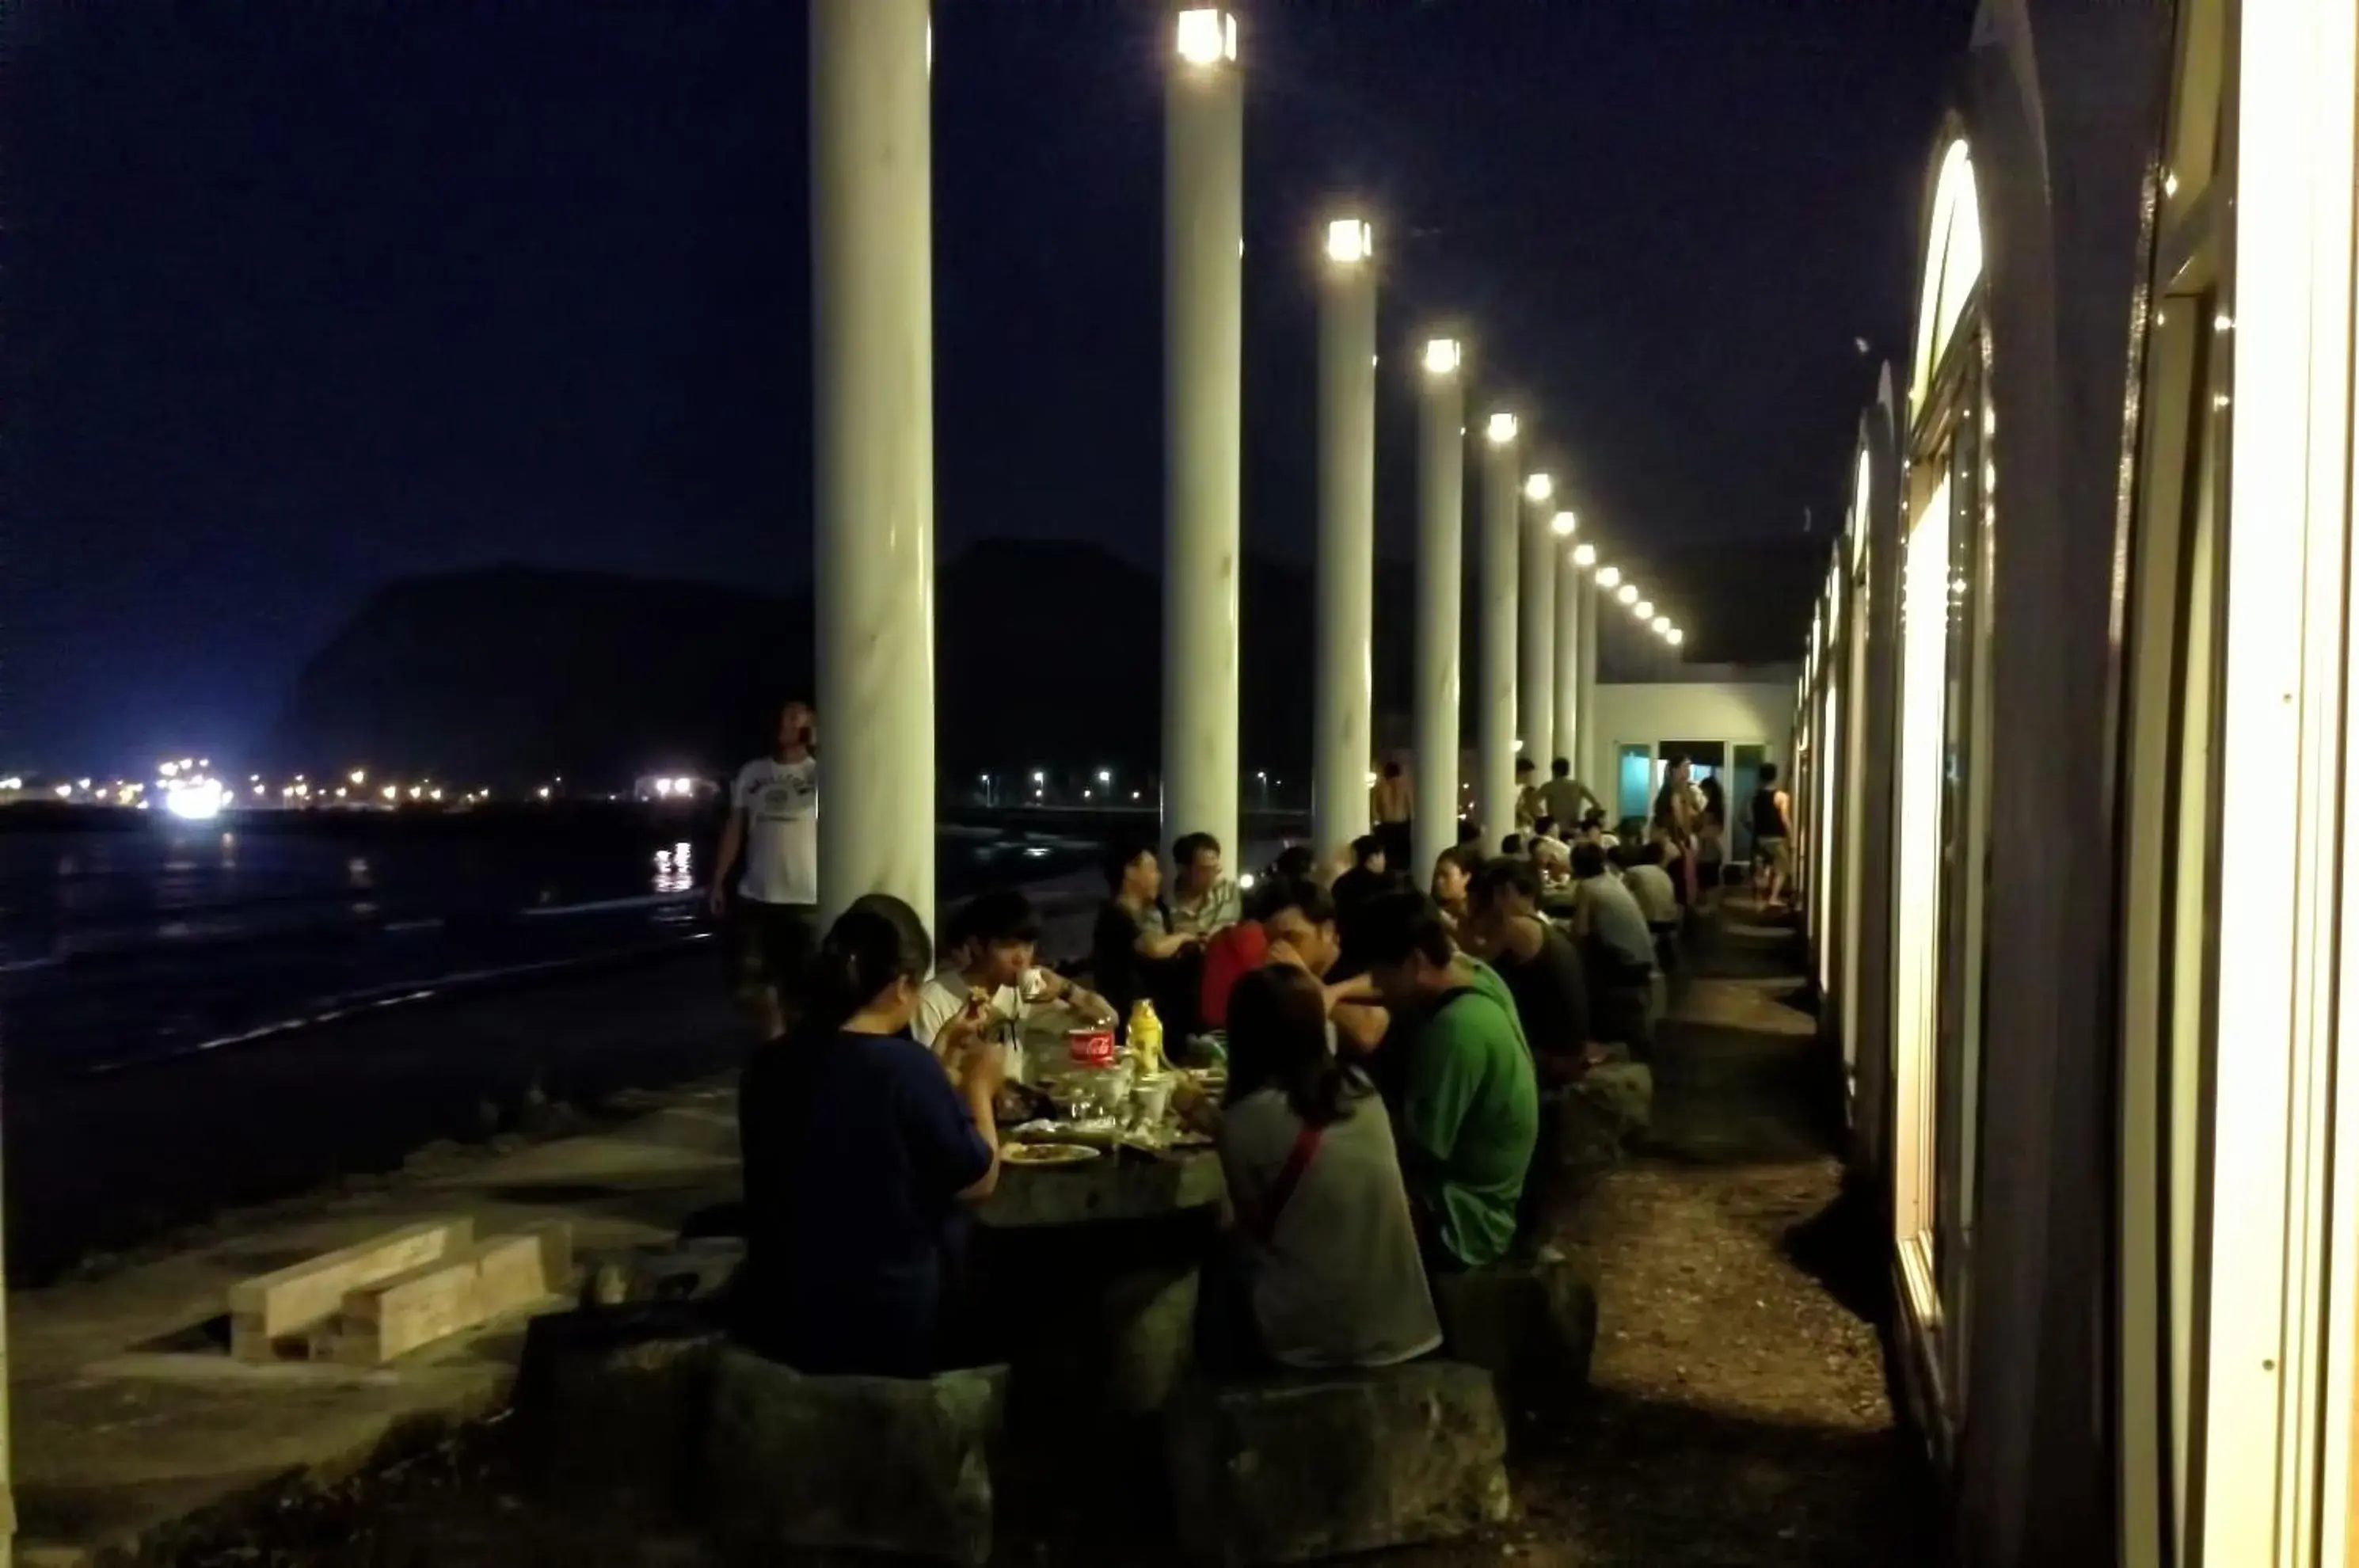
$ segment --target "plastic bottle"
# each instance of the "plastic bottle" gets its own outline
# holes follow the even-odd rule
[[[1126,1037],[1137,1073],[1160,1073],[1163,1060],[1163,1027],[1151,1001],[1142,997],[1135,1003],[1127,1025]]]

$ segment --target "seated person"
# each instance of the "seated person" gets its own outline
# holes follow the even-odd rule
[[[1106,866],[1111,896],[1102,908],[1093,935],[1093,966],[1098,990],[1125,1022],[1137,999],[1152,999],[1169,1030],[1187,1028],[1183,1018],[1193,1013],[1198,969],[1192,960],[1201,956],[1201,938],[1191,933],[1170,931],[1158,897],[1161,877],[1160,862],[1151,844],[1125,841],[1109,850]]]
[[[1570,846],[1556,833],[1557,819],[1544,815],[1536,824],[1527,847],[1531,861],[1544,872],[1560,876],[1570,875]]]
[[[958,1207],[991,1194],[1000,1168],[992,1102],[1005,1070],[980,1006],[961,1014],[944,1030],[951,1068],[905,1035],[933,956],[917,914],[899,900],[874,895],[854,904],[832,927],[807,971],[805,1010],[794,1034],[759,1048],[742,1076],[739,1113],[748,1251],[732,1297],[738,1334],[750,1346],[809,1373],[924,1377],[938,1371],[944,1269]]]
[[[1249,917],[1224,927],[1205,942],[1197,1019],[1201,1028],[1225,1029],[1230,996],[1238,979],[1266,963],[1270,944],[1261,920]]]
[[[1609,871],[1604,850],[1594,844],[1577,845],[1572,858],[1575,892],[1572,934],[1585,962],[1592,1007],[1592,1032],[1598,1041],[1624,1043],[1643,1051],[1650,1039],[1647,1018],[1656,957],[1652,934],[1631,890]]]
[[[1532,1058],[1507,987],[1490,967],[1458,952],[1432,903],[1413,893],[1380,898],[1368,913],[1370,975],[1395,1021],[1386,1054],[1396,1059],[1398,1086],[1396,1106],[1403,1166],[1429,1268],[1456,1270],[1485,1267],[1506,1256],[1516,1237],[1519,1203],[1538,1138],[1538,1098]]]
[[[1389,857],[1383,837],[1373,833],[1362,836],[1352,843],[1352,866],[1336,877],[1331,890],[1340,919],[1348,920],[1351,911],[1367,899],[1394,887],[1394,879],[1389,874]]]
[[[1650,927],[1658,936],[1677,931],[1682,916],[1672,878],[1665,867],[1666,844],[1658,837],[1626,853],[1621,878],[1633,896]]]
[[[1495,968],[1513,995],[1522,1029],[1534,1051],[1565,1075],[1578,1071],[1589,1057],[1590,1026],[1587,980],[1579,951],[1568,936],[1538,913],[1539,886],[1535,869],[1527,863],[1503,857],[1487,864],[1473,879],[1469,917],[1458,934],[1463,946]]]
[[[1438,855],[1431,880],[1431,897],[1448,928],[1453,929],[1466,912],[1467,899],[1473,875],[1481,868],[1484,859],[1473,846],[1463,843]]]
[[[1326,1045],[1323,996],[1316,980],[1290,964],[1275,963],[1241,979],[1231,999],[1230,1074],[1216,1143],[1235,1217],[1243,1290],[1260,1356],[1293,1367],[1382,1367],[1408,1360],[1439,1347],[1441,1337],[1385,1103],[1358,1068],[1337,1059]]]
[[[1283,849],[1264,874],[1266,878],[1305,880],[1316,879],[1319,868],[1315,853],[1307,844],[1290,844]]]
[[[1241,918],[1240,893],[1235,883],[1223,875],[1223,850],[1218,839],[1209,833],[1183,834],[1173,845],[1172,857],[1178,882],[1167,910],[1169,930],[1174,933],[1205,936]]]
[[[969,901],[945,926],[949,961],[921,991],[912,1023],[912,1037],[934,1048],[947,1025],[967,1010],[978,992],[989,998],[985,1006],[994,1023],[1014,1023],[1042,1007],[1064,1007],[1089,1022],[1117,1022],[1112,1005],[1087,988],[1036,965],[1039,926],[1031,902],[1020,890],[1002,889],[984,892]]]
[[[1326,982],[1340,960],[1342,949],[1335,909],[1330,893],[1309,880],[1271,883],[1256,890],[1254,914],[1268,938],[1266,964],[1298,969],[1321,984],[1331,1049],[1342,1044],[1361,1054],[1375,1050],[1385,1036],[1389,1020],[1365,980]]]
[[[1522,833],[1509,833],[1503,839],[1500,852],[1503,855],[1513,856],[1522,856],[1527,855],[1526,839]]]

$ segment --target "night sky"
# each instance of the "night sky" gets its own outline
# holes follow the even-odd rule
[[[379,584],[399,577],[511,561],[788,589],[810,576],[806,10],[799,3],[511,0],[179,5],[36,0],[16,9],[6,107],[5,453],[0,453],[0,770],[98,771],[190,749],[225,757],[267,724],[293,672]],[[1689,4],[1594,0],[1264,0],[1242,7],[1247,85],[1245,533],[1248,547],[1307,559],[1315,519],[1312,293],[1319,220],[1339,192],[1368,203],[1384,269],[1379,548],[1407,555],[1412,514],[1410,344],[1434,312],[1467,322],[1478,399],[1510,397],[1599,539],[1644,537],[1675,614],[1680,550],[1821,528],[1842,507],[1852,431],[1879,355],[1904,335],[1929,140],[1971,16],[1964,0]],[[936,24],[938,522],[944,556],[994,537],[1080,538],[1148,563],[1160,556],[1160,8],[1151,0],[941,0]]]

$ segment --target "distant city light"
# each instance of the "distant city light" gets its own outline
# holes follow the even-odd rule
[[[1097,771],[1097,779],[1102,784],[1110,784],[1112,780],[1112,773],[1110,769],[1102,768]]]
[[[544,786],[538,789],[538,800],[550,800],[551,790],[549,787]]]
[[[1597,558],[1596,550],[1593,544],[1584,542],[1575,547],[1571,557],[1573,564],[1578,568],[1588,569],[1595,565]]]
[[[175,761],[166,761],[159,766],[159,774],[166,779],[176,778],[180,770],[180,764]]]
[[[353,768],[348,776],[351,785],[357,787],[364,786],[366,779],[366,770],[363,768]]]
[[[55,787],[55,793],[60,800],[71,799],[73,792],[73,787],[70,784],[61,784]]]
[[[1537,503],[1542,503],[1550,499],[1554,493],[1552,476],[1545,473],[1538,473],[1527,477],[1525,484],[1525,494],[1527,498]]]
[[[1550,520],[1551,532],[1558,538],[1571,537],[1577,529],[1578,522],[1576,514],[1570,509],[1558,511]]]
[[[1453,374],[1460,368],[1462,358],[1461,345],[1456,339],[1436,338],[1427,341],[1423,354],[1423,366],[1429,374],[1440,376]]]
[[[218,816],[223,809],[224,790],[217,780],[202,779],[167,793],[166,803],[167,811],[183,820],[195,821],[210,820]]]
[[[394,800],[397,799],[399,792],[398,786],[394,784],[388,784],[382,787],[382,797],[387,800]]]

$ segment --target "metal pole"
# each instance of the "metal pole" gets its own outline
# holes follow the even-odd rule
[[[1351,842],[1369,830],[1369,797],[1366,775],[1374,752],[1372,733],[1375,391],[1376,300],[1370,226],[1355,218],[1330,223],[1320,321],[1320,529],[1318,544],[1312,844],[1323,865],[1344,865]]]
[[[1486,425],[1479,550],[1477,554],[1477,815],[1484,854],[1496,854],[1505,836],[1514,832],[1516,696],[1518,525],[1521,510],[1516,423],[1513,414],[1494,413]]]
[[[1555,713],[1554,652],[1556,577],[1548,501],[1553,490],[1547,475],[1534,475],[1526,482],[1526,498],[1533,503],[1519,521],[1521,556],[1519,571],[1517,734],[1525,741],[1523,754],[1534,762],[1539,779],[1546,779],[1554,753]]]
[[[1413,823],[1415,866],[1406,869],[1421,883],[1443,851],[1457,844],[1461,743],[1461,611],[1463,552],[1463,395],[1459,346],[1453,340],[1435,339],[1424,347],[1419,454],[1419,506],[1416,583]]]
[[[1218,9],[1190,7],[1175,15],[1166,108],[1165,323],[1167,449],[1162,758],[1164,844],[1190,831],[1212,833],[1233,859],[1239,855],[1238,606],[1241,419],[1242,93],[1234,16]]]
[[[1587,781],[1579,756],[1579,735],[1582,718],[1581,638],[1586,575],[1573,561],[1573,546],[1569,530],[1553,538],[1552,556],[1555,583],[1555,620],[1553,644],[1554,714],[1552,746],[1544,758],[1536,757],[1547,769],[1557,757],[1566,757],[1572,765],[1574,776]],[[1573,824],[1559,823],[1559,830],[1569,833]]]
[[[899,895],[931,925],[934,896],[932,320],[931,302],[929,28],[928,0],[814,0],[810,13],[817,696],[825,747],[823,800],[819,830],[821,914],[828,918],[872,890]]]

